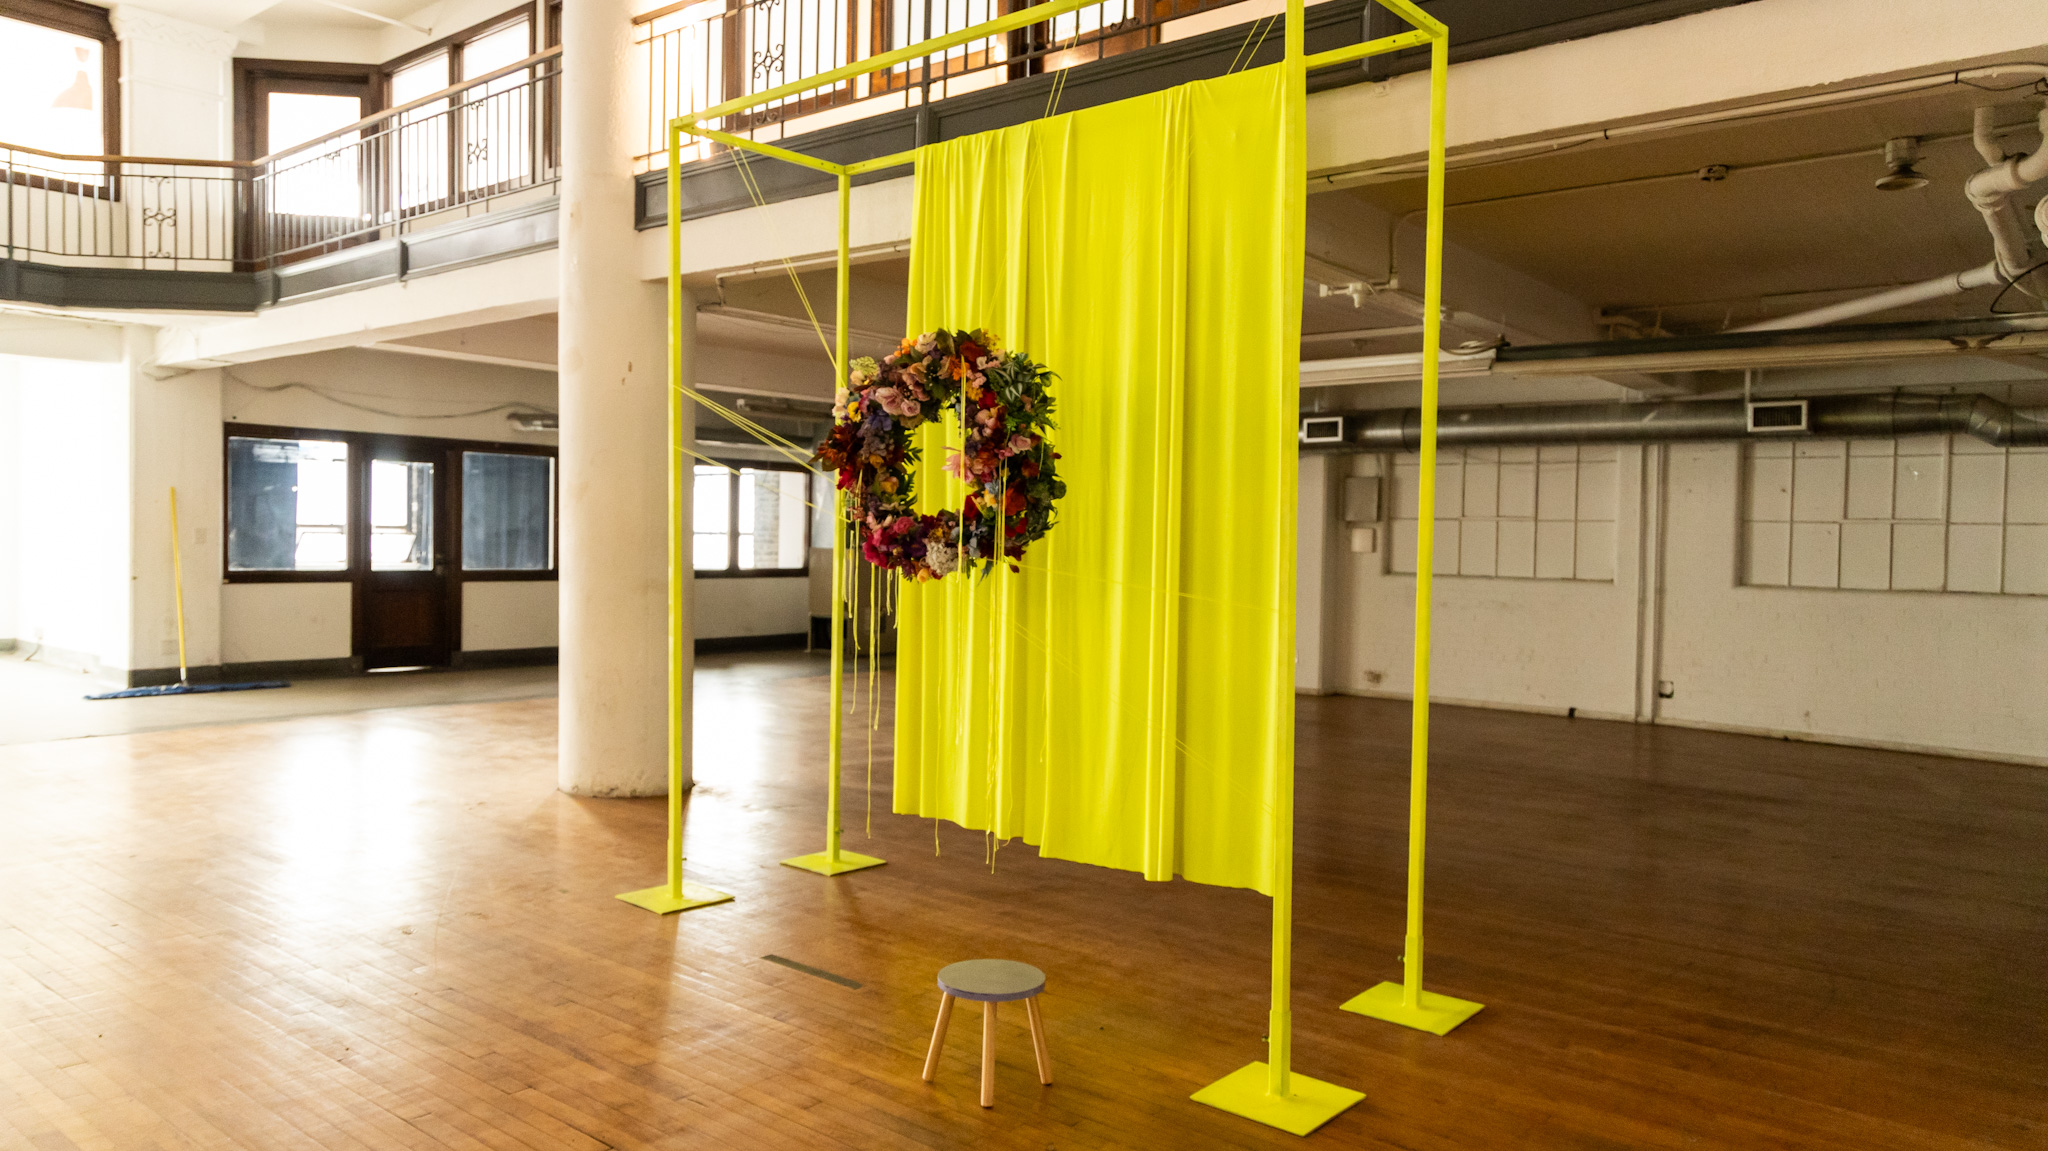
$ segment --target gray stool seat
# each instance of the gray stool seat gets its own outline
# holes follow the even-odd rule
[[[936,978],[942,997],[922,1076],[924,1081],[933,1082],[956,998],[981,1002],[983,1012],[980,1105],[989,1109],[994,1103],[995,1029],[998,1006],[1004,1002],[1024,1001],[1040,1084],[1051,1085],[1051,1067],[1038,998],[1045,988],[1046,976],[1040,969],[1025,963],[998,959],[979,959],[953,963],[941,969]]]
[[[982,1002],[1007,1002],[1030,998],[1044,991],[1046,977],[1040,969],[1025,963],[999,959],[979,959],[953,963],[940,970],[936,984],[945,993],[956,998]]]

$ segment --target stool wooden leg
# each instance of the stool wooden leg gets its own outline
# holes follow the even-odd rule
[[[942,992],[942,1000],[922,1077],[925,1082],[933,1081],[949,1025],[954,999],[951,995]]]
[[[1034,1045],[1038,1075],[1042,1085],[1050,1085],[1052,1081],[1048,1049],[1037,996],[1033,996],[1025,1001],[1027,1009],[1030,1029]]]
[[[995,1057],[995,1028],[998,1004],[994,1001],[984,1001],[984,1015],[981,1076],[981,1094],[980,1105],[985,1108],[993,1108]]]

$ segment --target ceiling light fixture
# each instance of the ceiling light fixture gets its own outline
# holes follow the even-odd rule
[[[1885,163],[1888,169],[1887,174],[1873,182],[1876,189],[1887,192],[1917,189],[1925,186],[1931,181],[1915,169],[1914,165],[1920,157],[1918,137],[1896,137],[1887,141],[1884,150]]]

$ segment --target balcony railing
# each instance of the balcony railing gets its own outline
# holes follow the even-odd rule
[[[4,166],[5,251],[8,258],[59,264],[228,271],[237,253],[237,215],[247,182],[246,164],[122,156],[75,156],[0,143],[0,166]]]
[[[421,231],[522,201],[546,199],[558,179],[560,50],[556,47],[256,161],[205,161],[123,156],[74,156],[0,143],[0,179],[4,179],[4,252],[9,259],[70,266],[211,271],[259,271],[392,236]]]
[[[830,71],[842,65],[987,21],[1013,9],[1010,0],[684,0],[636,18],[648,83],[645,150],[639,159],[647,165],[665,148],[665,126],[669,118]],[[1251,5],[1232,0],[1107,0],[1000,37],[976,41],[838,86],[814,90],[707,125],[758,139],[775,139],[1062,69],[1232,23],[1209,18],[1225,8],[1242,7],[1242,21],[1252,21]],[[721,147],[703,141],[687,144],[684,160],[703,158]]]

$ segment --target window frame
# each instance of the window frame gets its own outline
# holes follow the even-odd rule
[[[538,5],[529,2],[390,59],[375,68],[382,107],[396,107],[390,96],[395,73],[443,51],[448,55],[449,88],[464,83],[462,53],[469,43],[522,21],[527,28],[527,58],[541,50],[536,46],[544,34],[540,24],[549,17]],[[448,210],[477,197],[486,197],[505,185],[468,188],[463,183],[465,144],[462,129],[465,119],[459,112],[467,101],[460,96],[451,98],[443,115],[447,117],[445,172],[445,193],[440,198],[400,209],[398,189],[392,188],[388,193],[396,218],[408,218]],[[545,161],[540,154],[529,157],[529,164],[537,167]],[[386,180],[398,180],[397,166],[392,164]],[[528,116],[543,116],[542,109],[529,107]]]
[[[559,449],[554,445],[458,439],[232,422],[224,422],[221,443],[221,568],[225,583],[353,583],[370,575],[368,507],[369,465],[378,448],[394,448],[402,452],[438,452],[442,463],[437,515],[444,517],[444,573],[453,596],[462,582],[553,581],[560,579],[561,497]],[[348,483],[347,568],[319,571],[235,571],[229,567],[228,546],[232,495],[228,477],[229,441],[232,437],[342,442],[348,446]],[[557,475],[550,511],[556,546],[547,569],[464,571],[462,567],[462,454],[469,451],[545,456],[556,460]]]
[[[268,138],[268,96],[273,93],[357,96],[362,102],[362,118],[368,118],[383,109],[384,86],[380,81],[380,70],[374,65],[246,58],[233,60],[235,158],[251,162],[267,154],[263,147]]]
[[[102,156],[117,157],[121,156],[122,97],[120,44],[111,23],[110,9],[73,0],[0,0],[0,16],[96,40],[102,45]],[[97,188],[83,183],[60,182],[52,185],[52,190],[107,199],[117,199],[119,164],[111,161],[105,164],[105,183]],[[25,173],[9,172],[9,182],[27,184],[35,178]],[[29,147],[24,141],[6,141]]]
[[[744,470],[796,472],[806,475],[805,541],[804,563],[794,567],[741,569],[737,566],[738,514],[739,483],[736,475],[728,474],[727,568],[709,570],[692,567],[693,577],[701,579],[807,578],[809,571],[809,553],[813,548],[810,500],[816,499],[816,471],[783,461],[737,460],[712,457],[708,463],[738,471]],[[691,526],[693,539],[696,532],[694,521]]]
[[[561,558],[561,465],[558,451],[554,446],[466,443],[451,450],[450,487],[451,511],[454,517],[450,526],[449,577],[464,582],[502,582],[559,580]],[[464,479],[463,456],[471,452],[493,454],[542,456],[554,460],[550,497],[550,566],[543,569],[468,569],[464,568],[463,543]]]

